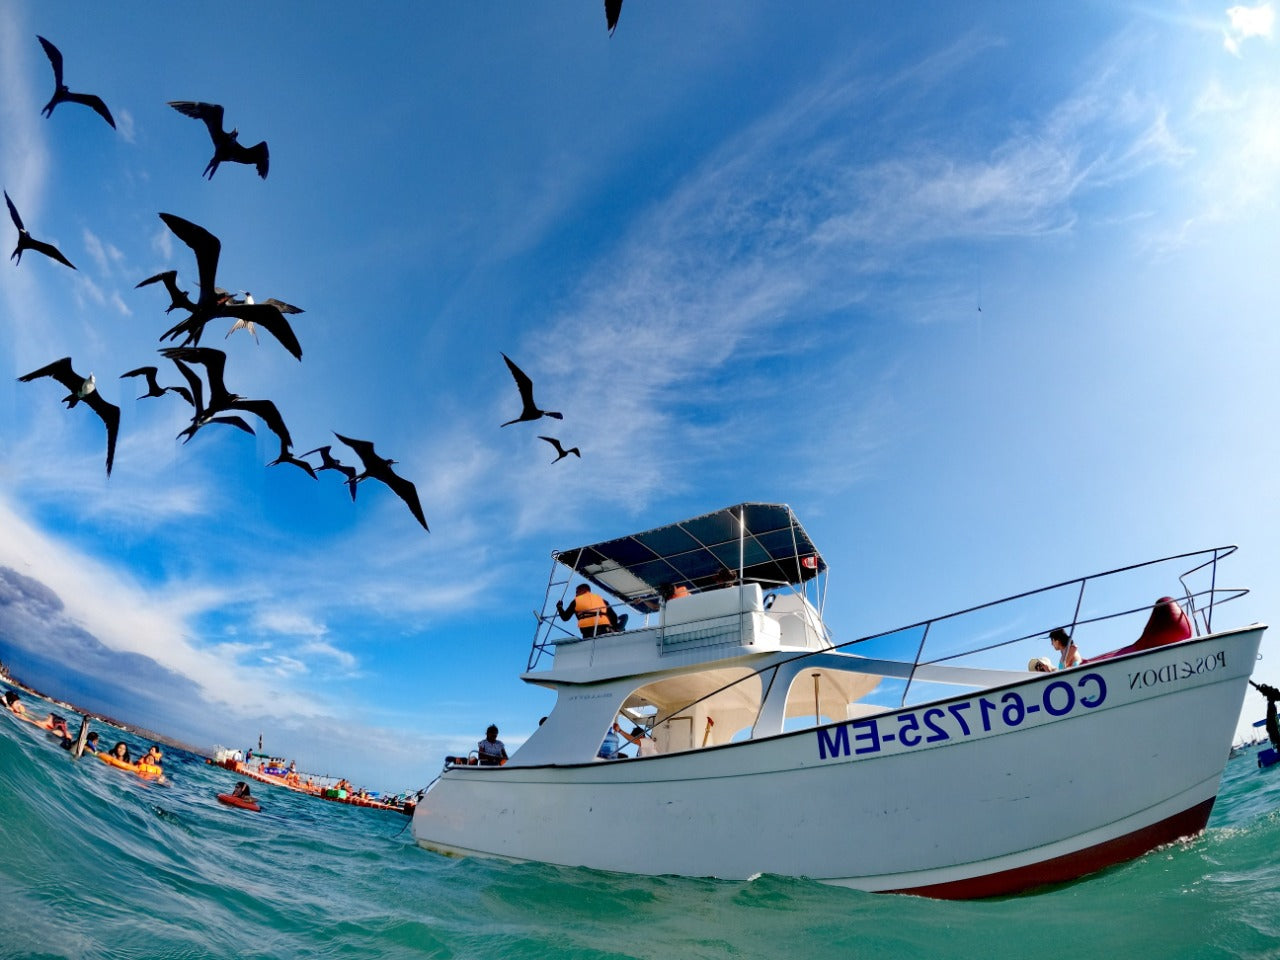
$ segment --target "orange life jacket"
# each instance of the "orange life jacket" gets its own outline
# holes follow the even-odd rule
[[[589,591],[576,595],[574,605],[578,626],[581,632],[585,636],[600,632],[602,628],[609,629],[610,623],[607,613],[608,609],[606,602],[600,597]]]

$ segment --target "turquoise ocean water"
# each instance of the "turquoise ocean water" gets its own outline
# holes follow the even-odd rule
[[[955,903],[856,892],[770,875],[749,883],[623,876],[586,870],[444,858],[415,847],[404,815],[329,803],[255,783],[262,813],[224,808],[213,797],[232,788],[235,776],[173,749],[167,750],[169,785],[149,784],[90,758],[74,761],[40,730],[0,715],[0,958],[156,958],[821,958],[1245,958],[1280,957],[1280,768],[1258,771],[1252,752],[1230,761],[1207,834],[1067,886],[1002,900]],[[850,828],[831,810],[832,832]],[[102,728],[103,739],[114,742],[117,731]]]

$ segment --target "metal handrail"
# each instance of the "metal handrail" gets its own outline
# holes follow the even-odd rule
[[[1192,607],[1196,598],[1208,598],[1208,604],[1199,611],[1205,632],[1209,633],[1213,608],[1247,595],[1248,588],[1217,588],[1217,563],[1239,549],[1235,544],[1172,555],[1159,559],[1129,565],[1031,590],[897,628],[858,638],[817,651],[809,651],[776,661],[746,677],[728,683],[654,720],[655,725],[680,714],[740,683],[749,682],[769,670],[775,670],[784,665],[918,629],[923,633],[901,700],[904,706],[918,667],[975,655],[1047,634],[1049,629],[1042,629],[997,643],[970,649],[935,660],[922,660],[925,641],[933,625],[994,607],[1079,584],[1080,590],[1075,615],[1070,627],[1072,633],[1077,625],[1101,622],[1150,610],[1151,604],[1079,620],[1079,612],[1086,584],[1133,571],[1185,559],[1210,555],[1208,559],[1176,577],[1183,588],[1183,597]],[[1186,578],[1208,567],[1212,569],[1209,589],[1192,593],[1186,582]],[[1188,617],[1196,636],[1204,635],[1189,612]]]

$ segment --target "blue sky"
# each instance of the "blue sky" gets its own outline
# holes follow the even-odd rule
[[[519,682],[552,552],[749,500],[790,502],[833,568],[827,620],[841,640],[1090,572],[1201,547],[1240,543],[1228,580],[1254,592],[1235,606],[1240,621],[1273,619],[1280,599],[1280,522],[1275,491],[1280,223],[1280,74],[1273,6],[1075,4],[1048,12],[1027,4],[628,3],[611,38],[599,3],[414,5],[363,16],[348,5],[221,4],[173,15],[168,5],[140,4],[130,15],[21,0],[0,8],[0,178],[34,236],[59,244],[77,272],[32,254],[0,268],[0,389],[0,657],[37,685],[203,745],[264,742],[314,772],[336,771],[389,790],[426,784],[445,753],[466,748],[493,721],[514,746],[550,708],[550,694]],[[163,290],[134,284],[166,268],[195,290],[195,261],[156,216],[161,210],[199,223],[222,239],[221,285],[298,304],[303,361],[212,323],[203,343],[227,350],[230,389],[276,400],[301,451],[346,435],[372,440],[419,489],[432,533],[426,535],[390,491],[365,483],[354,506],[335,477],[264,465],[276,455],[270,440],[212,427],[181,447],[182,402],[146,398],[118,373],[151,362],[166,322]],[[55,383],[16,384],[15,377],[67,354],[123,412],[113,476],[104,477],[102,425],[89,413],[63,411]],[[232,163],[201,180],[212,147],[202,126],[165,105],[183,99],[221,103],[244,143],[270,142],[269,179]],[[584,455],[552,465],[542,423],[497,428],[519,408],[501,351],[532,375],[542,404],[566,413],[553,432]],[[104,98],[119,130],[72,103],[41,118],[53,79],[36,34],[62,49],[68,86]],[[1280,683],[1269,654],[1256,676]]]

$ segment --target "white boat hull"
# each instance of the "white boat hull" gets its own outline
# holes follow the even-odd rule
[[[899,891],[951,898],[999,895],[1080,876],[1201,831],[1209,818],[1264,628],[1255,625],[967,695],[781,736],[650,758],[580,764],[447,769],[418,804],[412,827],[420,845],[443,853],[490,856],[652,875],[669,874],[741,880],[763,873],[798,876],[871,891]]]

